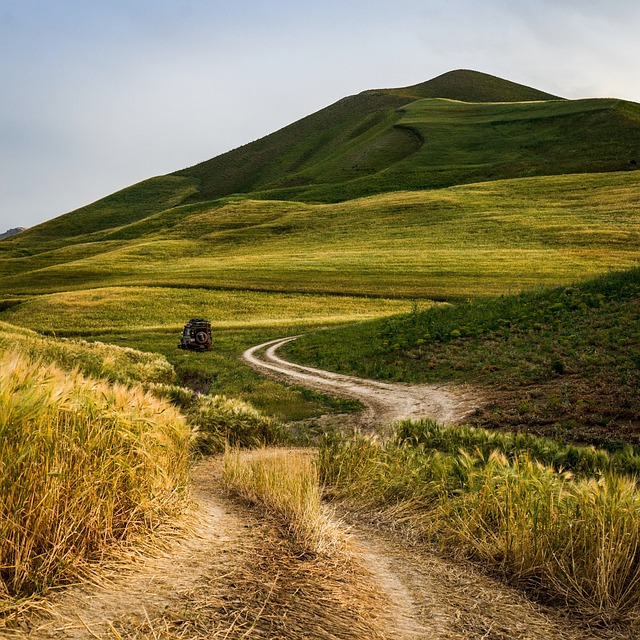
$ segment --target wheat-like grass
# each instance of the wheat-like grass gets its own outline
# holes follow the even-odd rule
[[[189,463],[189,429],[179,412],[166,403],[139,389],[88,379],[76,371],[66,372],[53,365],[43,365],[17,353],[0,357],[0,603],[8,604],[11,598],[29,596],[77,574],[87,560],[98,559],[109,545],[143,529],[154,527],[161,518],[179,508]]]
[[[236,449],[227,449],[224,458],[224,478],[228,487],[247,500],[260,505],[284,523],[293,541],[303,553],[331,554],[337,549],[342,547],[342,538],[336,525],[327,515],[321,499],[322,495],[315,456],[308,451],[274,449],[243,453]]]
[[[322,477],[332,495],[356,507],[381,512],[398,524],[403,524],[419,538],[438,542],[443,548],[459,550],[534,592],[567,604],[574,610],[603,621],[638,618],[640,614],[640,499],[635,478],[609,473],[598,477],[578,478],[567,472],[559,472],[534,460],[527,453],[510,460],[503,452],[495,451],[488,454],[474,449],[444,452],[406,443],[381,443],[368,439],[340,440],[335,436],[321,448],[319,465]]]

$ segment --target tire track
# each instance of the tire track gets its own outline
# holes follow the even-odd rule
[[[392,383],[372,380],[335,373],[287,361],[275,354],[279,348],[301,336],[291,336],[266,342],[246,350],[242,356],[245,362],[255,369],[284,381],[297,383],[321,391],[359,400],[367,407],[367,423],[378,425],[385,424],[396,420],[415,419],[428,417],[440,422],[455,423],[460,421],[477,407],[478,396],[466,388],[447,385]]]

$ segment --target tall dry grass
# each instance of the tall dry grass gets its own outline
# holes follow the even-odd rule
[[[590,478],[578,478],[568,472],[560,473],[525,454],[510,460],[501,452],[484,453],[474,449],[444,452],[406,443],[380,443],[366,438],[342,439],[334,437],[327,440],[321,450],[319,462],[322,477],[334,499],[343,500],[358,508],[384,513],[385,517],[405,526],[419,538],[437,543],[450,550],[457,549],[533,592],[566,605],[573,610],[606,622],[640,618],[640,496],[635,478],[610,473]]]
[[[168,404],[139,389],[88,379],[77,372],[66,372],[53,365],[44,365],[14,352],[0,357],[0,607],[18,597],[26,597],[72,577],[81,571],[86,561],[99,558],[108,546],[137,532],[154,527],[164,517],[180,508],[188,468],[190,431],[180,413]]]
[[[173,366],[160,354],[143,352],[135,349],[99,342],[90,342],[80,339],[53,338],[39,334],[31,330],[0,321],[0,354],[17,350],[26,355],[46,363],[54,363],[65,369],[77,368],[86,375],[116,382],[128,383],[133,381],[143,383],[172,383],[176,377]]]
[[[193,443],[196,450],[205,455],[224,452],[227,445],[252,448],[286,444],[291,439],[282,424],[258,411],[250,404],[241,400],[223,395],[210,396],[196,393],[190,389],[173,385],[151,383],[146,388],[156,396],[167,399],[180,408],[194,431]]]
[[[248,452],[227,448],[224,458],[224,479],[228,487],[247,501],[260,505],[284,524],[293,543],[302,553],[331,554],[342,546],[342,539],[337,527],[328,516],[322,502],[322,492],[319,480],[317,460],[309,451],[298,451],[271,449]]]

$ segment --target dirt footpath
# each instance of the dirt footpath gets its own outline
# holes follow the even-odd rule
[[[461,421],[477,407],[477,397],[468,389],[451,385],[440,385],[389,383],[359,378],[321,370],[289,362],[279,357],[276,353],[277,349],[299,336],[295,336],[270,341],[251,348],[244,352],[243,359],[252,367],[264,373],[285,381],[297,383],[317,390],[359,400],[368,408],[364,420],[370,424],[387,424],[395,420],[424,418],[429,417],[441,422],[456,423]]]
[[[196,465],[193,474],[193,523],[168,541],[162,551],[125,562],[89,584],[69,588],[42,601],[39,612],[24,618],[14,629],[0,629],[0,638],[82,640],[203,640],[207,639],[336,640],[621,640],[633,637],[579,626],[554,611],[531,603],[521,593],[476,572],[471,566],[441,558],[432,551],[345,513],[341,519],[348,545],[343,557],[319,557],[299,554],[291,545],[284,529],[259,509],[235,501],[221,486],[221,460],[211,458]]]

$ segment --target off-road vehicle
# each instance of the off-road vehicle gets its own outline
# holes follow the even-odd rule
[[[178,348],[187,350],[208,351],[212,350],[212,340],[211,325],[209,321],[199,318],[188,320],[183,330]]]

